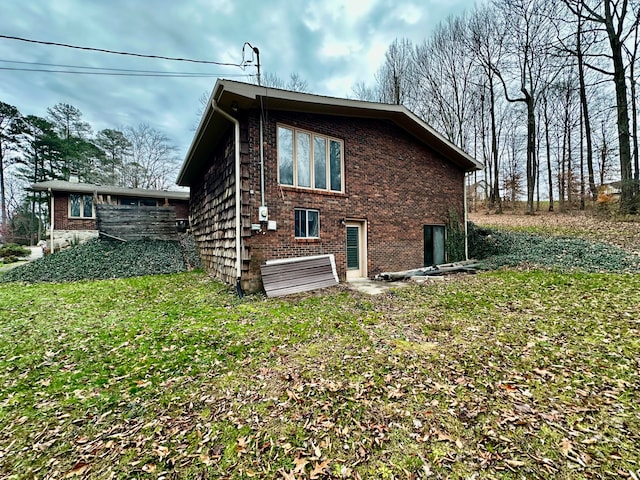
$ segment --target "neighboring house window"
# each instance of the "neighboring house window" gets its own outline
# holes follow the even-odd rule
[[[94,218],[93,205],[93,195],[72,194],[71,193],[69,197],[69,218]]]
[[[278,149],[279,183],[283,185],[341,192],[343,191],[343,142],[340,140],[297,129],[290,127],[278,126]]]
[[[120,200],[120,205],[127,206],[157,206],[157,199],[142,198],[122,197]]]
[[[319,211],[315,210],[297,209],[295,211],[295,238],[319,238]]]

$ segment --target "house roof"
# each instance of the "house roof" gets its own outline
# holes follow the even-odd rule
[[[189,201],[189,191],[181,191],[155,190],[145,189],[83,183],[58,180],[52,180],[31,184],[31,190],[36,191],[56,191],[76,193],[94,193],[104,195],[108,195],[134,197],[157,198]]]
[[[482,169],[482,164],[446,139],[404,106],[339,98],[289,91],[228,80],[217,80],[177,179],[177,185],[189,186],[210,160],[210,153],[221,139],[231,124],[219,113],[214,110],[213,103],[232,116],[234,108],[240,110],[264,108],[264,109],[322,114],[373,119],[388,119],[442,155],[452,163],[467,171]]]

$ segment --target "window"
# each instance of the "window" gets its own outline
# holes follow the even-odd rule
[[[319,238],[319,211],[315,210],[295,209],[295,238]]]
[[[278,167],[280,184],[312,189],[342,192],[343,188],[342,176],[343,172],[343,141],[289,127],[278,126]]]
[[[72,194],[71,193],[69,197],[69,218],[94,218],[93,207],[93,195]]]
[[[143,198],[121,197],[119,203],[124,206],[157,206],[157,200],[155,199]]]

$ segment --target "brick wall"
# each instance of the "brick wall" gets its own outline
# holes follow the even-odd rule
[[[189,205],[188,201],[174,200],[168,200],[168,204],[175,207],[176,219],[187,219],[189,216]]]
[[[95,218],[91,219],[69,218],[69,194],[62,192],[56,192],[54,202],[54,230],[96,230],[96,222]]]
[[[251,232],[250,223],[258,223],[260,192],[259,122],[257,111],[241,118],[243,221],[243,288],[250,291],[261,288],[260,265],[269,259],[333,253],[335,257],[339,276],[343,281],[346,277],[346,230],[341,221],[345,219],[365,220],[367,225],[368,275],[372,276],[383,271],[393,271],[421,267],[424,261],[423,226],[429,224],[445,224],[451,209],[455,209],[462,219],[463,201],[463,171],[444,160],[426,146],[389,121],[267,111],[264,126],[265,202],[269,210],[269,219],[277,222],[277,231],[267,231],[264,223],[261,232]],[[191,206],[192,224],[206,269],[229,283],[234,283],[235,275],[230,274],[233,244],[233,199],[229,197],[233,184],[232,131],[217,152],[212,154],[212,165],[202,180],[191,186]],[[277,185],[276,127],[279,123],[342,139],[344,143],[344,193],[320,192]],[[294,212],[296,208],[318,209],[320,213],[320,239],[296,239],[294,232]]]
[[[277,231],[254,234],[250,240],[252,268],[251,275],[256,274],[256,266],[269,259],[330,253],[335,255],[338,272],[341,279],[346,277],[345,227],[341,223],[342,218],[366,220],[368,247],[368,275],[372,276],[383,271],[393,271],[421,267],[424,260],[423,225],[446,223],[450,210],[455,208],[462,219],[463,203],[463,171],[444,160],[423,144],[389,121],[278,112],[268,112],[268,118],[264,125],[266,202],[270,219],[277,221]],[[276,126],[279,123],[342,139],[344,143],[345,193],[320,192],[281,186],[277,182]],[[251,221],[255,223],[260,200],[258,122],[256,117],[252,117],[249,125],[250,159],[250,188],[256,192],[251,199]],[[296,240],[294,233],[294,208],[316,209],[320,211],[320,240]]]

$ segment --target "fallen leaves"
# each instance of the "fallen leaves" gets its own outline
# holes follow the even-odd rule
[[[83,320],[65,318],[65,300],[37,296],[68,323],[39,324],[21,290],[10,291],[21,304],[11,329],[0,323],[0,358],[14,359],[0,374],[2,418],[0,430],[0,476],[29,464],[31,477],[78,478],[97,476],[170,478],[184,476],[294,479],[435,478],[498,478],[502,476],[561,478],[623,476],[633,478],[640,457],[635,389],[639,380],[637,316],[628,315],[639,302],[640,281],[634,278],[502,272],[440,285],[412,287],[375,299],[365,299],[343,292],[294,300],[237,299],[211,292],[212,284],[199,277],[180,287],[174,277],[160,284],[145,280],[139,292],[155,292],[143,301],[124,284],[107,283],[100,295],[85,297],[74,291],[74,302],[93,303],[113,289],[137,304],[129,308],[112,297],[120,313],[116,322],[107,311]],[[14,330],[40,346],[20,342],[20,352],[4,339]]]

